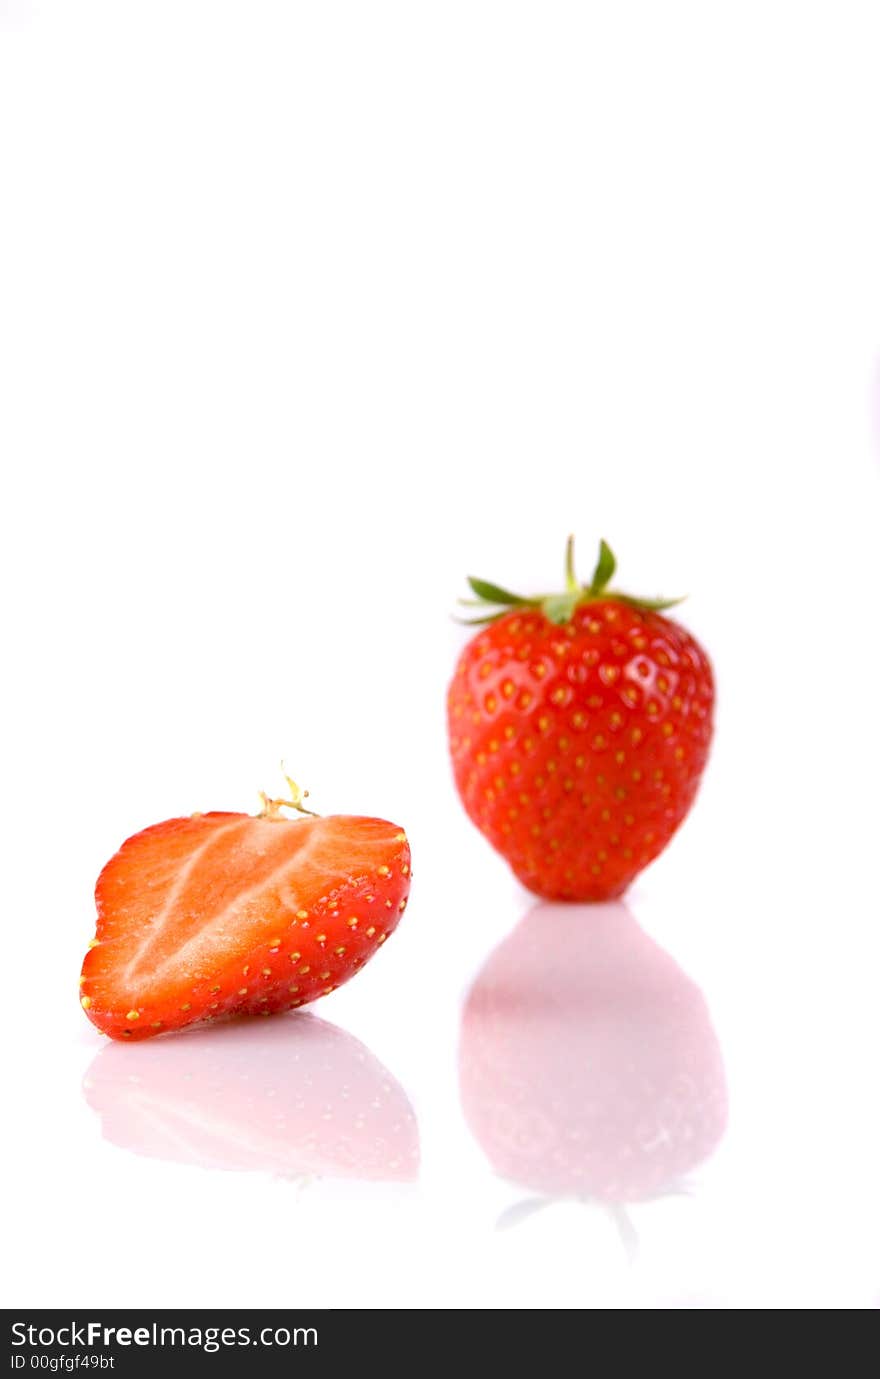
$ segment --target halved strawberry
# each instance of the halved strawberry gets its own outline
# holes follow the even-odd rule
[[[102,871],[96,886],[97,928],[82,968],[80,1000],[89,1018],[106,1034],[124,1040],[141,1039],[200,1021],[238,1014],[262,1014],[298,1007],[328,993],[350,978],[392,933],[405,906],[410,886],[410,852],[404,831],[382,819],[344,815],[290,819],[279,816],[277,802],[268,802],[262,816],[215,812],[164,821],[129,838]]]

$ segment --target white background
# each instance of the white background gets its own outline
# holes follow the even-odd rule
[[[7,1304],[862,1308],[880,1305],[877,1058],[878,486],[880,315],[877,12],[873,4],[334,3],[0,0],[0,430],[5,663],[3,728],[6,1297]],[[731,1123],[717,1154],[693,1173],[692,1194],[633,1207],[635,1263],[599,1209],[563,1200],[501,1234],[494,1221],[524,1190],[497,1178],[461,1115],[455,1066],[461,1002],[476,971],[533,903],[462,815],[446,768],[443,694],[463,634],[447,617],[469,570],[525,589],[556,586],[567,530],[578,531],[585,575],[600,534],[616,546],[625,588],[692,595],[680,614],[713,654],[720,688],[716,746],[693,818],[628,897],[634,917],[704,990],[727,1066]],[[195,808],[251,809],[284,756],[320,811],[377,812],[407,826],[414,852],[413,900],[398,934],[367,971],[316,1011],[360,1041],[400,1084],[418,1120],[422,1168],[414,1185],[279,1177],[269,1156],[247,1173],[150,1158],[122,1090],[114,1142],[82,1093],[106,1047],[78,1010],[76,988],[98,870],[127,834]],[[290,1018],[291,1063],[273,1035],[281,1096],[291,1094],[299,1036]],[[143,1115],[160,1126],[177,1109],[158,1079]]]

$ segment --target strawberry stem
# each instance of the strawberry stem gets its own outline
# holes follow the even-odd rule
[[[574,550],[575,538],[572,533],[567,537],[565,557],[565,571],[566,589],[569,594],[579,590],[579,586],[575,572],[574,561]]]
[[[311,817],[320,817],[316,812],[306,808],[303,802],[309,795],[308,790],[303,789],[286,773],[283,762],[281,768],[288,785],[291,799],[271,798],[263,791],[258,792],[263,806],[257,817],[278,820],[284,817],[280,812],[282,808],[289,808]]]

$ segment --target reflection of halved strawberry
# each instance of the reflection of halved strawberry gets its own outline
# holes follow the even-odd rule
[[[285,1177],[315,1176],[408,1182],[416,1177],[419,1159],[418,1128],[405,1091],[363,1045],[344,1030],[310,1015],[296,1014],[273,1022],[235,1022],[210,1031],[194,1030],[174,1040],[159,1040],[124,1050],[117,1044],[105,1046],[93,1061],[83,1082],[87,1102],[101,1117],[103,1136],[114,1144],[146,1156],[218,1169],[267,1171]]]
[[[463,1015],[460,1051],[460,1088],[466,1119],[497,1173],[545,1195],[589,1197],[612,1204],[640,1200],[661,1192],[711,1154],[726,1128],[727,1100],[722,1058],[702,993],[669,956],[644,934],[625,907],[621,903],[587,907],[537,905],[489,958],[470,991]]]

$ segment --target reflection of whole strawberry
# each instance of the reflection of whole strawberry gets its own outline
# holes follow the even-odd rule
[[[624,905],[618,903],[595,907],[537,905],[489,958],[472,987],[463,1014],[460,1053],[460,1085],[465,1118],[498,1174],[545,1195],[588,1197],[609,1203],[627,1203],[660,1194],[712,1153],[726,1128],[727,1098],[722,1058],[702,993],[669,956],[642,932]]]
[[[347,1031],[310,1015],[300,1014],[269,1022],[237,1022],[132,1046],[106,1045],[92,1062],[84,1081],[85,1100],[100,1115],[104,1139],[145,1156],[218,1169],[267,1171],[285,1177],[319,1176],[368,1180],[405,1181],[416,1178],[419,1159],[418,1129],[407,1094],[371,1053]]]

